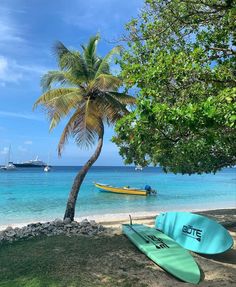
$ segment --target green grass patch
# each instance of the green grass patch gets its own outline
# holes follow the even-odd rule
[[[104,286],[142,287],[146,286],[138,276],[139,271],[145,268],[149,268],[151,263],[141,254],[136,249],[124,236],[120,235],[108,236],[88,237],[78,236],[68,237],[64,236],[46,237],[34,239],[27,241],[16,242],[12,244],[5,244],[0,246],[0,287],[77,287]]]

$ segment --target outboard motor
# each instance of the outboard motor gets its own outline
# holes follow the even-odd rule
[[[145,185],[144,189],[149,192],[151,192],[152,189],[150,185]]]
[[[152,189],[150,185],[145,185],[144,189],[149,193],[147,194],[156,195],[157,194],[156,190]]]

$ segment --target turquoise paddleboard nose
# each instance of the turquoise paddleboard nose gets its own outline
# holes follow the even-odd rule
[[[197,284],[200,280],[201,274],[198,265],[192,256],[187,250],[183,248],[172,239],[163,233],[159,231],[154,228],[151,228],[142,224],[122,224],[122,230],[123,232],[137,248],[153,261],[165,270],[174,276],[182,280],[193,284]]]
[[[205,254],[217,254],[225,252],[233,246],[233,238],[225,228],[221,225],[215,221],[204,216],[190,213],[191,212],[165,212],[167,213],[162,213],[156,218],[155,225],[156,228],[172,238],[179,244],[183,247],[189,250],[200,253]]]

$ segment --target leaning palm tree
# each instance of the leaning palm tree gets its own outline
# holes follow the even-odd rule
[[[40,105],[43,106],[50,120],[50,130],[56,127],[61,120],[66,117],[68,121],[62,133],[58,146],[58,153],[60,157],[64,147],[69,137],[73,137],[78,146],[83,147],[92,147],[97,141],[97,146],[94,153],[77,174],[74,180],[67,203],[64,219],[68,218],[74,220],[76,200],[82,183],[89,169],[99,157],[103,144],[104,130],[104,126],[113,124],[124,115],[128,113],[127,106],[135,104],[135,98],[124,93],[118,92],[118,88],[122,85],[122,79],[111,74],[110,69],[110,62],[114,54],[119,54],[121,47],[115,47],[103,58],[98,56],[96,52],[99,36],[97,35],[90,38],[87,45],[82,47],[82,51],[76,51],[66,48],[64,44],[60,42],[56,43],[55,50],[58,62],[59,70],[54,71],[50,71],[43,76],[41,83],[44,92],[34,104],[34,108]]]

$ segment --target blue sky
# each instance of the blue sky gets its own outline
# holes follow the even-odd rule
[[[69,1],[63,0],[11,0],[1,0],[0,13],[0,118],[0,164],[4,164],[8,148],[11,143],[11,159],[15,161],[29,160],[38,155],[43,160],[47,161],[50,152],[51,164],[58,165],[82,165],[94,150],[87,151],[81,150],[71,140],[66,147],[61,158],[57,157],[56,147],[63,127],[63,122],[50,134],[48,130],[49,125],[44,115],[40,110],[32,111],[33,102],[41,95],[40,80],[42,75],[49,70],[57,69],[57,67],[52,48],[55,41],[60,40],[67,46],[73,48],[79,48],[81,43],[86,43],[89,37],[99,32],[102,38],[98,50],[99,55],[104,55],[114,46],[111,42],[120,38],[125,31],[124,26],[131,18],[136,16],[143,5],[143,0],[73,0]],[[103,152],[95,165],[122,165],[122,160],[119,155],[117,147],[109,141],[114,131],[110,128],[106,130]]]

